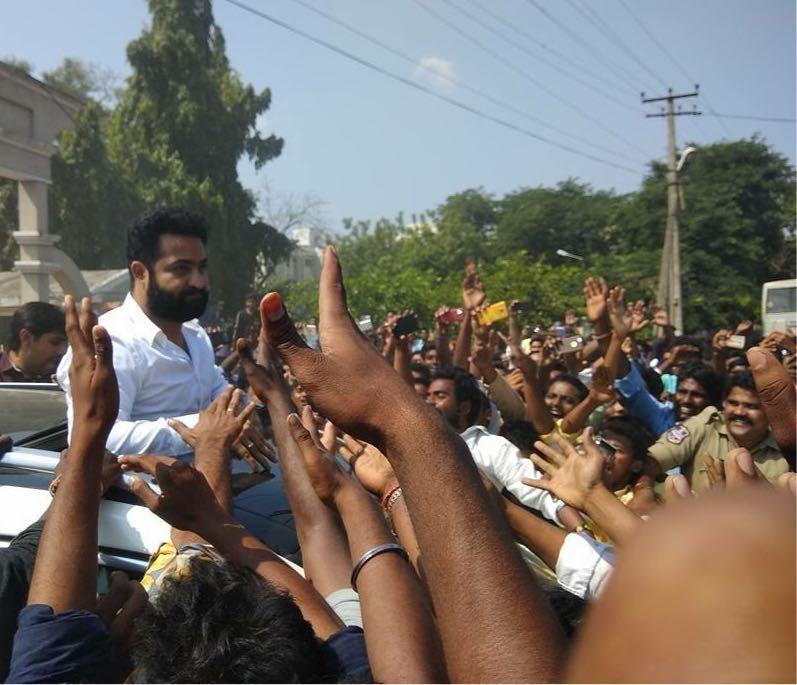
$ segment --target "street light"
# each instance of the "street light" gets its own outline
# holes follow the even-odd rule
[[[585,261],[583,257],[569,252],[560,248],[556,250],[556,254],[559,256],[579,261]]]

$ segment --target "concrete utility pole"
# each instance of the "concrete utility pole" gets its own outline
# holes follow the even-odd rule
[[[666,110],[656,114],[646,114],[646,118],[667,117],[668,147],[668,165],[667,178],[668,206],[665,239],[662,256],[657,296],[657,303],[665,308],[669,316],[670,323],[679,335],[683,330],[683,321],[681,285],[680,245],[678,220],[683,204],[683,198],[680,191],[679,172],[677,166],[677,160],[675,125],[675,117],[683,115],[701,115],[696,109],[682,111],[680,106],[676,112],[674,105],[675,99],[688,98],[698,96],[699,85],[695,85],[695,91],[690,93],[674,94],[670,87],[667,96],[648,98],[642,92],[642,103],[667,101]]]

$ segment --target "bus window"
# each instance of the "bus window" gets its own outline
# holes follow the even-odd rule
[[[797,289],[794,287],[786,287],[768,289],[766,301],[766,314],[787,313],[794,313],[797,309]]]

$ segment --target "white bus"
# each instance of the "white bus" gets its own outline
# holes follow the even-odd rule
[[[776,330],[787,331],[789,328],[797,332],[797,279],[790,279],[768,282],[762,286],[762,305],[761,318],[764,336],[768,335]]]

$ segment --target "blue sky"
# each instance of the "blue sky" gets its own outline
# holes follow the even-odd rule
[[[298,196],[310,193],[324,200],[330,226],[337,229],[342,218],[369,219],[418,212],[437,206],[450,194],[479,185],[498,195],[523,186],[549,185],[573,175],[599,188],[626,192],[637,188],[648,160],[665,156],[665,120],[643,117],[657,108],[640,104],[639,90],[660,96],[669,84],[679,93],[700,82],[702,96],[691,101],[706,113],[795,118],[795,4],[793,0],[351,0],[303,0],[412,58],[407,62],[309,10],[293,0],[242,0],[251,6],[425,88],[516,126],[612,164],[607,164],[561,149],[477,116],[364,67],[222,0],[215,0],[214,14],[226,37],[229,58],[246,82],[272,89],[273,106],[259,124],[264,133],[276,133],[286,139],[283,155],[258,173],[245,161],[240,167],[243,184],[257,192],[267,180],[276,193]],[[27,0],[23,3],[4,3],[0,35],[0,54],[31,61],[38,75],[71,55],[124,75],[129,73],[124,47],[148,22],[147,4],[141,0],[82,0],[70,4],[56,0]],[[692,116],[678,118],[678,140],[702,144],[761,133],[778,152],[795,161],[795,124]],[[653,41],[663,43],[677,65]],[[487,94],[492,102],[475,95],[474,90]],[[450,83],[452,77],[471,89]]]

